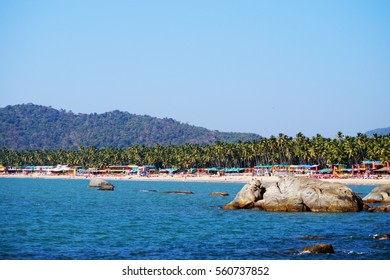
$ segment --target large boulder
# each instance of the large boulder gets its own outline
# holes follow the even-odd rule
[[[233,201],[223,206],[222,209],[240,209],[245,208],[269,211],[294,212],[355,212],[363,210],[364,204],[362,200],[348,187],[338,183],[325,182],[317,179],[302,177],[285,177],[274,183],[268,185],[264,185],[258,180],[253,180],[244,186],[236,196]]]
[[[390,202],[390,184],[386,184],[375,188],[368,194],[363,198],[363,201],[367,203],[386,203]]]
[[[96,177],[92,177],[94,178],[91,178],[88,186],[96,188],[100,190],[110,190],[110,191],[114,190],[115,186],[101,178]]]
[[[265,189],[259,180],[252,180],[252,181],[246,184],[236,195],[233,201],[223,206],[222,208],[227,210],[238,209],[249,208],[253,208],[255,202],[256,202],[263,198],[262,194],[264,193]]]

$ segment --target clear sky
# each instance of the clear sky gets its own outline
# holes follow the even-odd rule
[[[101,113],[118,109],[136,114],[173,118],[178,121],[221,131],[253,132],[267,137],[281,133],[294,137],[299,131],[309,137],[319,133],[326,137],[333,137],[340,131],[349,136],[372,129],[390,126],[390,1],[328,0],[305,1],[281,0],[243,0],[237,1],[219,0],[154,1],[142,0],[83,1],[77,0],[55,1],[40,1],[0,0],[0,107],[16,104],[31,103],[70,110],[76,113]]]

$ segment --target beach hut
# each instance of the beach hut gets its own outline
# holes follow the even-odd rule
[[[372,160],[374,161],[362,161],[360,165],[359,165],[361,172],[365,173],[364,174],[364,178],[367,178],[371,176],[371,173],[375,172],[376,170],[380,169],[385,165],[381,163],[381,162],[377,160]]]
[[[213,167],[212,168],[208,168],[204,169],[206,170],[208,174],[212,175],[221,174],[221,170],[223,173],[223,168],[219,167]]]
[[[244,168],[241,168],[233,167],[231,168],[227,168],[223,170],[224,172],[224,173],[228,174],[237,173],[235,174],[242,173],[244,172]]]
[[[293,167],[292,172],[300,174],[304,174],[308,172],[311,168],[313,166],[309,165],[301,164],[300,165],[296,165],[292,166],[292,165],[290,166],[289,171],[292,169],[291,167]]]
[[[331,178],[333,170],[331,167],[329,168],[324,168],[320,170],[317,170],[316,174],[317,175],[312,177],[324,178]]]
[[[255,165],[254,172],[257,176],[262,175],[270,175],[271,173],[272,165],[257,165],[256,167]]]
[[[298,165],[290,165],[288,168],[288,172],[292,173],[295,172],[296,168],[297,170]]]
[[[374,170],[374,173],[383,175],[386,174],[390,174],[390,167],[386,166],[387,167],[383,167],[379,169]]]
[[[65,175],[65,174],[69,175],[73,175],[74,174],[74,170],[69,167],[70,166],[58,164],[57,166],[49,170],[52,174],[54,174],[61,175],[59,174]]]
[[[361,168],[365,170],[370,169],[378,169],[384,166],[380,161],[376,160],[372,161],[362,161],[361,164]]]
[[[187,168],[187,173],[192,174],[194,174],[198,172],[198,169],[196,168],[189,168],[188,170]]]
[[[332,169],[330,168],[326,168],[316,171],[320,174],[326,174],[324,173],[329,174],[332,172]]]
[[[177,168],[166,168],[164,169],[159,169],[158,173],[161,174],[161,173],[164,174],[168,174],[172,175],[178,172],[179,169]]]

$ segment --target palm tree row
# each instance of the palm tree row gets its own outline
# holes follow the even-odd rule
[[[325,138],[319,134],[310,138],[298,133],[295,138],[280,134],[276,137],[264,138],[257,140],[232,144],[217,141],[215,144],[202,146],[197,144],[186,144],[178,146],[163,146],[159,144],[152,146],[137,145],[124,148],[109,148],[99,149],[95,147],[86,147],[80,146],[78,150],[32,150],[18,151],[5,148],[0,149],[0,164],[7,166],[40,165],[48,165],[65,164],[73,166],[79,166],[101,168],[112,165],[126,165],[130,164],[141,165],[154,165],[158,168],[165,168],[169,167],[186,168],[194,167],[203,168],[215,166],[228,167],[251,167],[262,164],[316,164],[323,165],[327,164],[344,163],[350,165],[358,163],[364,160],[379,160],[383,162],[390,162],[390,134],[382,136],[378,135],[371,137],[360,133],[355,136],[344,136],[340,131],[335,139]]]

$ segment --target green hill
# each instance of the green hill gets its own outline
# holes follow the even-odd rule
[[[260,135],[248,133],[239,133],[212,131],[205,128],[184,124],[169,118],[162,119],[144,115],[137,115],[124,112],[118,110],[101,114],[76,114],[62,109],[58,110],[49,107],[31,104],[9,105],[0,109],[0,147],[5,147],[16,150],[55,149],[73,149],[81,146],[94,146],[99,148],[110,147],[126,147],[132,145],[143,145],[150,146],[158,143],[164,146],[169,145],[181,145],[185,143],[208,144],[212,144],[216,141],[232,143],[262,138]]]

